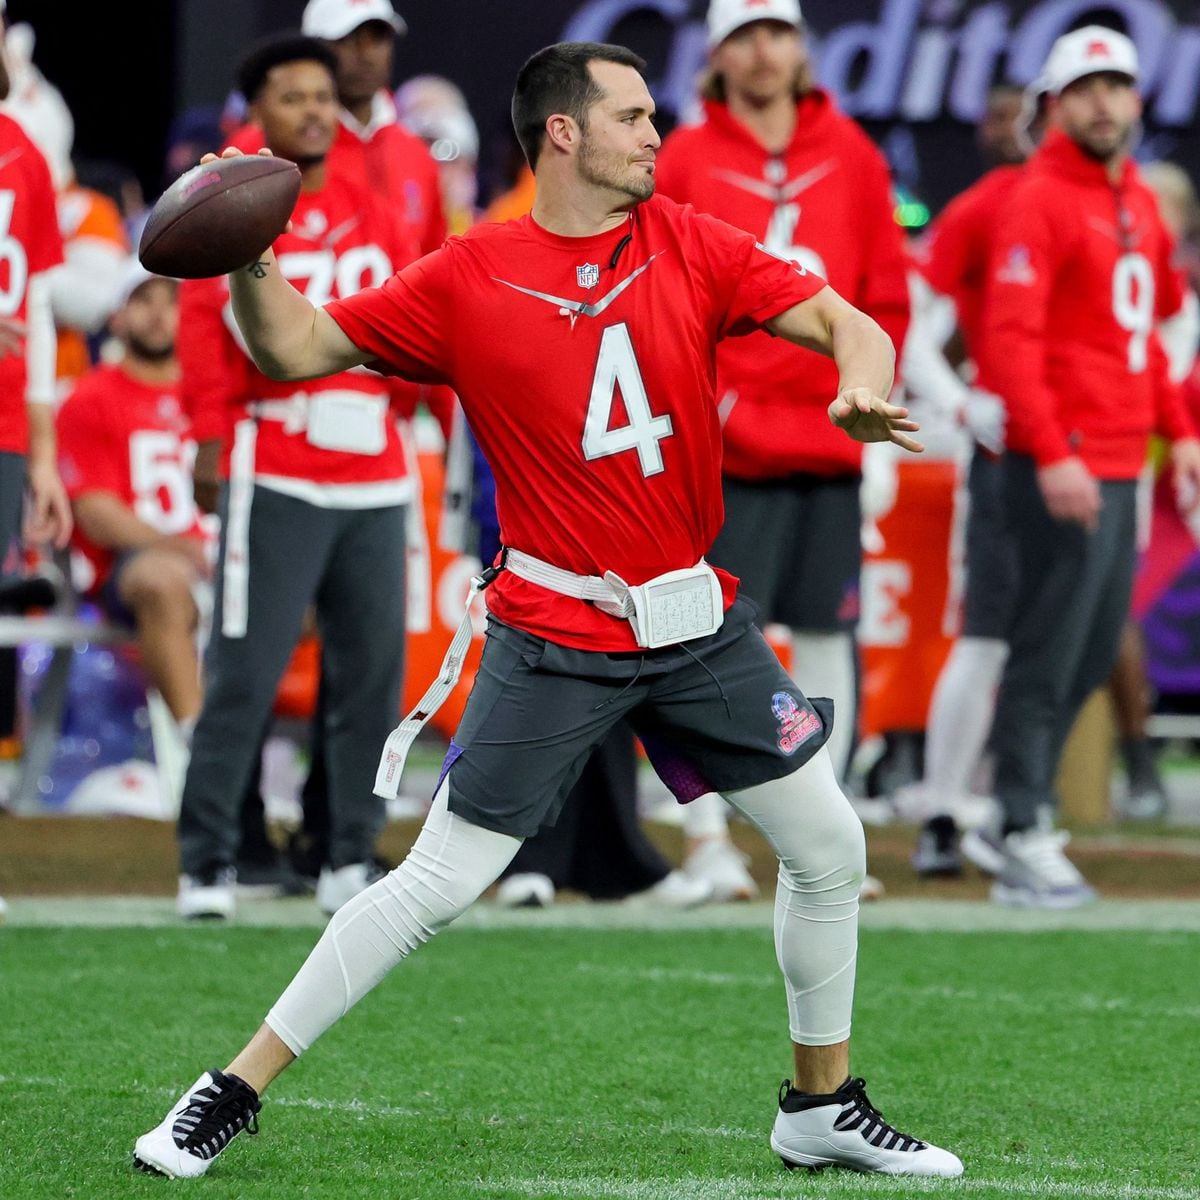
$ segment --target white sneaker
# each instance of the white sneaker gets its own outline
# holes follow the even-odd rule
[[[711,882],[693,878],[680,869],[672,871],[656,884],[629,897],[631,901],[640,902],[645,901],[670,907],[684,909],[695,907],[708,902],[713,897],[713,886]]]
[[[986,874],[996,876],[1002,872],[1007,862],[1003,838],[992,827],[985,825],[974,827],[965,827],[960,839],[959,846],[963,856]]]
[[[534,908],[548,907],[554,903],[556,890],[552,880],[544,874],[528,872],[515,874],[502,880],[497,889],[495,900],[497,905],[507,908],[529,907]]]
[[[360,862],[346,865],[335,870],[328,866],[323,867],[319,876],[316,891],[316,904],[326,916],[331,916],[348,901],[374,883],[386,873],[376,862]]]
[[[136,1140],[133,1158],[134,1166],[143,1171],[173,1178],[193,1178],[203,1175],[214,1160],[237,1134],[244,1130],[253,1135],[258,1132],[257,1113],[262,1109],[257,1093],[239,1077],[227,1075],[215,1068],[204,1074],[189,1088],[157,1127]]]
[[[9,910],[8,904],[3,897],[0,897],[0,923],[2,923],[6,920]]]
[[[224,920],[233,917],[236,907],[236,871],[230,867],[211,870],[194,876],[186,874],[180,875],[176,906],[178,914],[184,918],[198,920]]]
[[[848,1079],[836,1092],[826,1095],[809,1095],[795,1091],[786,1080],[780,1088],[779,1110],[769,1142],[787,1168],[805,1167],[814,1172],[831,1165],[890,1175],[958,1177],[963,1173],[963,1163],[952,1153],[900,1132],[885,1121],[866,1096],[864,1079]]]
[[[1008,834],[1003,841],[1005,863],[991,889],[991,899],[997,903],[1011,906],[1062,909],[1077,907],[1094,900],[1097,894],[1065,855],[1064,848],[1069,841],[1068,833],[1035,828]]]
[[[747,869],[750,857],[742,853],[727,837],[705,838],[687,857],[682,868],[683,872],[694,880],[711,884],[711,900],[717,903],[754,899],[760,890]]]
[[[882,881],[873,875],[866,874],[860,887],[859,898],[861,902],[872,902],[882,899],[886,891],[885,886]]]

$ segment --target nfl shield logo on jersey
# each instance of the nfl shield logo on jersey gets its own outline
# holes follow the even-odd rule
[[[599,265],[586,263],[577,267],[577,281],[580,288],[590,289],[596,286],[599,281],[600,273]]]

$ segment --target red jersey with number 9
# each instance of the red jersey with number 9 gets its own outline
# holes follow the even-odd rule
[[[91,492],[107,492],[130,507],[139,519],[163,535],[205,536],[193,501],[192,470],[195,448],[180,402],[177,385],[150,385],[133,378],[119,366],[104,366],[85,376],[57,414],[57,428],[61,477],[72,501]],[[72,541],[95,569],[93,591],[102,585],[112,568],[114,553],[89,541],[77,527]]]
[[[723,520],[720,478],[721,434],[714,396],[716,344],[723,337],[748,333],[826,286],[823,279],[764,251],[750,234],[656,196],[613,230],[592,237],[561,237],[543,229],[529,217],[501,225],[482,225],[412,265],[380,287],[328,305],[327,310],[355,345],[378,359],[377,367],[420,381],[446,383],[455,389],[496,478],[498,510],[504,544],[581,575],[615,573],[631,585],[696,563],[708,550]],[[584,602],[562,596],[503,572],[488,591],[489,609],[506,623],[570,647],[604,651],[636,650],[630,627]],[[725,603],[732,604],[737,581],[724,574]]]
[[[59,264],[63,256],[53,187],[45,160],[18,124],[8,116],[0,113],[0,317],[25,322],[29,279]],[[0,357],[0,452],[26,453],[28,437],[26,398],[27,376],[24,351]]]

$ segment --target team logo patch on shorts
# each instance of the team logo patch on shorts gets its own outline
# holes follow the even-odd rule
[[[822,730],[822,723],[816,712],[806,706],[802,706],[791,694],[777,691],[772,698],[772,708],[780,727],[778,742],[779,749],[786,755],[791,756],[813,736]]]

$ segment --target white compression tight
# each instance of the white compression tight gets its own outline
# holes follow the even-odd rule
[[[812,760],[787,777],[728,795],[727,799],[761,832],[780,859],[774,914],[775,952],[785,980],[791,1041],[804,1045],[832,1045],[849,1038],[856,967],[859,891],[866,869],[863,827],[835,778],[830,756],[824,747]]]
[[[952,814],[957,800],[969,793],[971,776],[986,745],[993,720],[997,693],[1008,654],[1008,643],[1000,639],[960,637],[955,643],[938,679],[931,703],[927,730],[925,782],[932,806],[929,815]]]
[[[803,1044],[822,1045],[843,1041],[849,1033],[857,939],[858,890],[866,867],[862,827],[837,784],[825,750],[785,779],[730,794],[728,799],[764,834],[781,859],[775,911],[776,951],[786,982],[792,1039]],[[410,952],[460,915],[498,876],[519,848],[519,839],[481,829],[447,811],[445,783],[414,846],[402,865],[337,911],[310,956],[267,1016],[267,1023],[295,1055],[303,1052]]]

